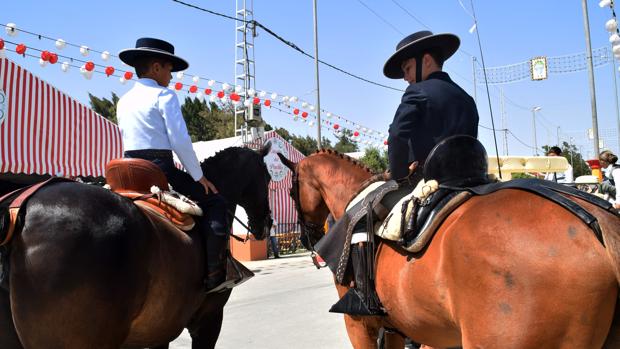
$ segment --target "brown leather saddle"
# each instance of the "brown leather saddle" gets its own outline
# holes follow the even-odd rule
[[[168,182],[162,170],[150,161],[139,159],[120,158],[111,160],[106,166],[105,171],[105,175],[106,181],[112,191],[120,195],[130,199],[147,215],[164,217],[181,230],[188,231],[194,227],[195,222],[192,216],[181,212],[174,207],[162,201],[155,195],[151,193],[151,187],[156,186],[162,190],[168,190]]]

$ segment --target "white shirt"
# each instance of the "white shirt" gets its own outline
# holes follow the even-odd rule
[[[553,173],[553,172],[546,173],[545,178],[543,179],[551,181],[556,181],[557,179],[557,183],[573,183],[574,181],[573,169],[571,165],[569,164],[567,170],[563,172],[557,172]]]
[[[164,149],[173,150],[177,155],[183,166],[195,181],[199,180],[203,175],[199,162],[193,149],[191,139],[188,133],[177,96],[172,90],[161,86],[154,80],[146,78],[137,80],[133,88],[120,98],[117,107],[117,113],[118,125],[120,130],[125,151],[153,149]]]
[[[616,203],[620,202],[620,190],[618,190],[618,183],[620,183],[620,167],[614,167],[614,165],[610,164],[609,166],[602,170],[604,171],[606,177],[610,179],[613,179],[616,187],[616,194],[615,201]]]

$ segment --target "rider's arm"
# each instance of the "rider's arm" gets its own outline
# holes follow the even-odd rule
[[[409,153],[413,151],[410,147],[410,142],[413,137],[413,133],[420,117],[421,112],[420,108],[426,103],[424,96],[410,87],[403,96],[402,100],[397,110],[393,121],[389,128],[388,147],[388,154],[392,178],[397,179],[403,178],[408,175],[409,157]]]
[[[177,155],[185,169],[195,181],[199,181],[204,177],[199,162],[193,149],[191,139],[188,133],[186,125],[182,115],[180,105],[177,96],[172,90],[166,89],[159,95],[158,102],[159,109],[162,114],[166,124],[166,129],[169,141],[173,150]]]

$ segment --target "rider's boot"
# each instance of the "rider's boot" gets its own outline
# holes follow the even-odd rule
[[[329,312],[343,313],[353,315],[365,316],[380,315],[385,315],[377,296],[375,290],[373,282],[370,280],[369,267],[372,263],[368,260],[375,256],[368,256],[367,248],[364,243],[358,243],[351,247],[351,260],[354,272],[354,277],[355,287],[350,289],[337,303],[332,306]]]

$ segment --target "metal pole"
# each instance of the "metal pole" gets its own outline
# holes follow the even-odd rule
[[[594,140],[593,148],[595,156],[598,156],[599,152],[599,141],[598,126],[597,117],[596,100],[594,80],[593,66],[592,59],[592,51],[590,37],[589,19],[588,18],[587,4],[586,0],[582,0],[582,5],[584,21],[584,25],[586,42],[587,49],[586,54],[589,76],[590,93],[591,97],[592,121],[592,125]]]
[[[615,60],[613,56],[611,57],[612,63],[612,69],[614,85],[614,91],[615,103],[617,120],[618,144],[619,149],[616,151],[620,152],[620,114],[618,96],[616,69]]]
[[[476,71],[476,57],[474,56],[472,56],[472,63],[473,81],[473,88],[474,100],[477,105],[477,90]]]
[[[320,99],[320,93],[319,74],[318,41],[318,35],[317,12],[317,0],[313,0],[314,31],[315,57],[316,86],[316,98],[317,128],[317,145],[318,149],[322,149],[321,140],[321,119],[320,112],[321,114]]]
[[[533,133],[534,151],[534,155],[536,156],[538,155],[537,150],[538,152],[537,144],[536,127],[535,114],[538,107],[534,107],[533,109],[532,107],[532,121]]]
[[[503,141],[504,155],[507,156],[508,154],[507,129],[505,114],[504,96],[503,92],[503,88],[500,88],[500,103],[501,113],[500,111],[501,119],[501,124],[503,135]]]

